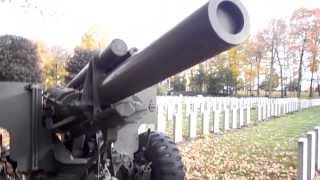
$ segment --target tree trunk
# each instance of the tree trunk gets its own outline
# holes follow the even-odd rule
[[[249,86],[250,96],[253,96],[252,91],[252,87],[254,83],[252,79],[254,78],[251,77],[253,73],[253,65],[251,62],[250,67],[251,65],[250,69],[251,67],[250,72],[250,86],[249,84],[250,88]]]
[[[235,82],[235,87],[234,85],[235,91],[235,96],[239,95],[238,94],[237,90],[238,92],[237,87],[237,82]]]
[[[317,74],[317,86],[318,96],[320,96],[320,85],[318,73]]]
[[[280,71],[280,79],[281,93],[281,98],[285,97],[284,96],[284,92],[283,77],[283,71],[281,62],[279,56],[278,50],[276,48],[275,51],[279,65]]]
[[[301,96],[301,84],[302,76],[302,72],[303,58],[305,49],[306,37],[305,37],[302,43],[302,46],[300,56],[299,64],[298,77],[298,82],[297,97],[300,98]]]
[[[309,97],[313,97],[313,82],[314,72],[315,72],[317,68],[315,67],[316,65],[316,61],[315,63],[316,59],[316,54],[314,54],[312,59],[311,70],[311,75],[310,84],[309,93]]]
[[[314,72],[312,71],[310,82],[309,93],[309,97],[313,97],[313,80]]]
[[[257,56],[256,58],[257,64],[257,95],[259,98],[260,94],[260,86],[259,88],[260,80],[260,60]]]
[[[272,40],[271,55],[270,70],[270,75],[268,85],[268,97],[271,97],[272,90],[273,74],[274,57],[275,52],[274,51],[274,36]]]

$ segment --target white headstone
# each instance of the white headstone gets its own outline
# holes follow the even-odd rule
[[[246,111],[247,109],[246,114],[246,121],[247,125],[251,124],[251,109],[250,105],[248,105]]]
[[[196,110],[195,112],[191,112],[190,115],[189,131],[189,137],[192,138],[196,138],[197,134],[197,122],[198,114]]]
[[[263,106],[263,120],[267,120],[267,105],[266,102]]]
[[[314,131],[310,131],[307,133],[308,145],[308,155],[307,172],[307,176],[309,180],[314,179],[315,175],[315,133]]]
[[[244,123],[244,109],[245,108],[241,107],[239,109],[239,127],[237,128],[239,128],[243,127]]]
[[[268,101],[266,104],[266,120],[269,120],[270,118],[270,111],[271,113],[270,108],[270,104]]]
[[[233,108],[232,111],[232,128],[235,129],[237,128],[237,113],[238,109],[237,108]]]
[[[230,114],[230,109],[225,107],[224,112],[224,130],[226,130],[230,129],[230,122],[229,124],[230,119],[230,115],[229,112]]]
[[[159,105],[158,103],[158,108],[157,121],[156,128],[157,126],[157,131],[164,133],[165,133],[166,129],[166,124],[167,118],[166,114],[167,115],[165,111],[165,104],[160,103]]]
[[[316,168],[319,172],[320,170],[320,127],[318,126],[316,127],[315,128],[315,158]]]
[[[219,133],[220,131],[220,110],[218,109],[217,108],[214,112],[214,125],[213,132],[215,133]]]
[[[167,105],[167,116],[168,120],[173,120],[174,119],[175,109],[175,103],[171,100],[170,100]]]
[[[262,106],[259,104],[258,103],[257,110],[258,118],[257,119],[258,121],[262,121]]]
[[[174,120],[174,141],[177,142],[181,142],[183,140],[182,133],[182,120],[183,116],[182,105],[182,97],[181,99],[177,104],[177,110]]]
[[[299,138],[298,143],[298,167],[297,176],[297,180],[307,180],[307,164],[308,160],[307,153],[307,138]]]
[[[210,118],[211,112],[208,110],[206,110],[203,114],[203,134],[205,135],[209,134],[209,128]]]

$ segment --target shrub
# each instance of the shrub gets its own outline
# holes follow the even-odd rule
[[[8,81],[31,82],[35,82],[39,83],[41,80],[41,73],[39,57],[37,53],[37,47],[34,43],[29,40],[22,37],[17,36],[13,35],[5,35],[0,37],[0,81]]]

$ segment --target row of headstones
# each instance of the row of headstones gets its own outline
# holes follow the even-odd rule
[[[270,99],[267,101],[263,103],[258,103],[257,106],[257,120],[260,121],[264,120],[268,120],[273,117],[277,117],[289,113],[297,111],[300,109],[300,102],[298,99],[294,98],[290,98],[286,99]],[[307,107],[309,106],[304,106]]]
[[[158,111],[157,131],[166,133],[166,128],[168,120],[173,120],[173,137],[176,143],[177,142],[183,141],[183,117],[187,117],[189,125],[188,138],[194,138],[198,136],[197,131],[198,117],[201,116],[202,126],[202,134],[207,135],[211,131],[214,133],[220,133],[222,130],[237,129],[251,124],[251,110],[254,106],[258,111],[257,121],[267,120],[274,116],[278,116],[295,111],[303,107],[305,108],[310,106],[309,100],[303,103],[296,98],[277,99],[259,98],[232,98],[228,97],[224,98],[204,97],[181,97],[183,96],[176,97],[172,96],[162,97],[157,97]],[[209,129],[210,120],[213,124],[213,128]],[[220,115],[224,115],[224,119],[221,119]],[[221,120],[223,125],[221,127]]]
[[[298,139],[298,164],[297,179],[300,180],[311,180],[315,179],[316,173],[316,171],[320,171],[320,127],[315,127],[315,129],[307,132],[305,136]]]

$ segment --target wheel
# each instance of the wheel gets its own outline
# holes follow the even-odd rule
[[[167,136],[162,133],[156,132],[147,132],[139,135],[139,152],[143,152],[143,154],[147,161],[151,162],[151,180],[184,180],[185,174],[184,167],[181,158],[181,156],[176,144]]]

